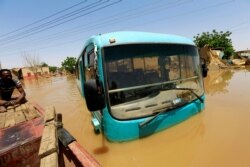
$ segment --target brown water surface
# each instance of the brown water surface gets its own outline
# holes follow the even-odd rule
[[[206,92],[206,107],[204,111],[173,127],[145,138],[133,141],[120,143],[112,143],[103,138],[102,134],[96,135],[91,124],[91,117],[79,92],[74,77],[55,77],[37,80],[25,80],[24,83],[27,96],[30,101],[34,101],[44,107],[49,106],[55,106],[57,112],[61,112],[63,116],[64,127],[77,139],[79,143],[83,146],[105,167],[126,167],[130,166],[143,167],[155,166],[160,167],[170,166],[173,167],[220,167],[224,166],[229,167],[250,167],[250,161],[250,74],[249,70],[223,70],[219,71],[209,71],[209,75],[204,81]]]

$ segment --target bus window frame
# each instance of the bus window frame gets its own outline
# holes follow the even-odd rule
[[[95,45],[92,43],[88,44],[85,48],[85,51],[83,55],[84,65],[84,69],[85,79],[84,77],[85,81],[86,81],[90,79],[96,79],[96,70],[94,68],[94,64],[95,56],[94,49]],[[90,56],[93,56],[92,62],[90,62]],[[87,77],[87,74],[88,76],[90,72],[90,77]],[[91,72],[93,73],[91,76]]]

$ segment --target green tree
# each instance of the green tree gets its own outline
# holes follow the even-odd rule
[[[73,74],[75,70],[76,58],[74,57],[68,57],[62,62],[62,66],[64,69],[72,74]]]
[[[55,73],[57,69],[57,67],[55,66],[49,66],[49,68],[50,72]]]
[[[42,62],[41,65],[41,67],[48,67],[48,64],[44,62]]]
[[[198,34],[195,36],[194,37],[194,41],[196,45],[200,48],[206,45],[208,45],[213,48],[223,48],[224,50],[224,57],[222,57],[226,59],[230,58],[231,54],[232,56],[234,52],[234,50],[230,36],[232,33],[229,31],[224,32],[222,31],[218,32],[215,30],[214,29],[211,33],[209,32],[203,32],[202,34]]]

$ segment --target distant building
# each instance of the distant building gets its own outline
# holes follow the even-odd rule
[[[239,56],[240,56],[250,59],[250,50],[241,50],[243,51],[238,51],[235,53]]]
[[[224,52],[224,48],[212,48],[211,50],[217,55],[219,55],[217,56],[221,59],[223,59],[225,53]]]
[[[13,68],[12,70],[14,75],[15,75],[20,79],[29,79],[41,76],[50,76],[50,74],[49,67],[45,67],[37,68],[37,70],[35,74],[30,67],[24,67],[22,68]]]

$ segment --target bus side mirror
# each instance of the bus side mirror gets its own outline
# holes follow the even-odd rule
[[[206,64],[204,64],[206,63],[202,64],[201,68],[202,66],[202,74],[204,78],[207,77],[208,69]]]
[[[103,91],[102,84],[97,84],[97,80],[93,79],[90,79],[84,83],[84,90],[85,98],[87,106],[87,107],[91,112],[99,110],[102,110],[105,106],[105,100]]]

